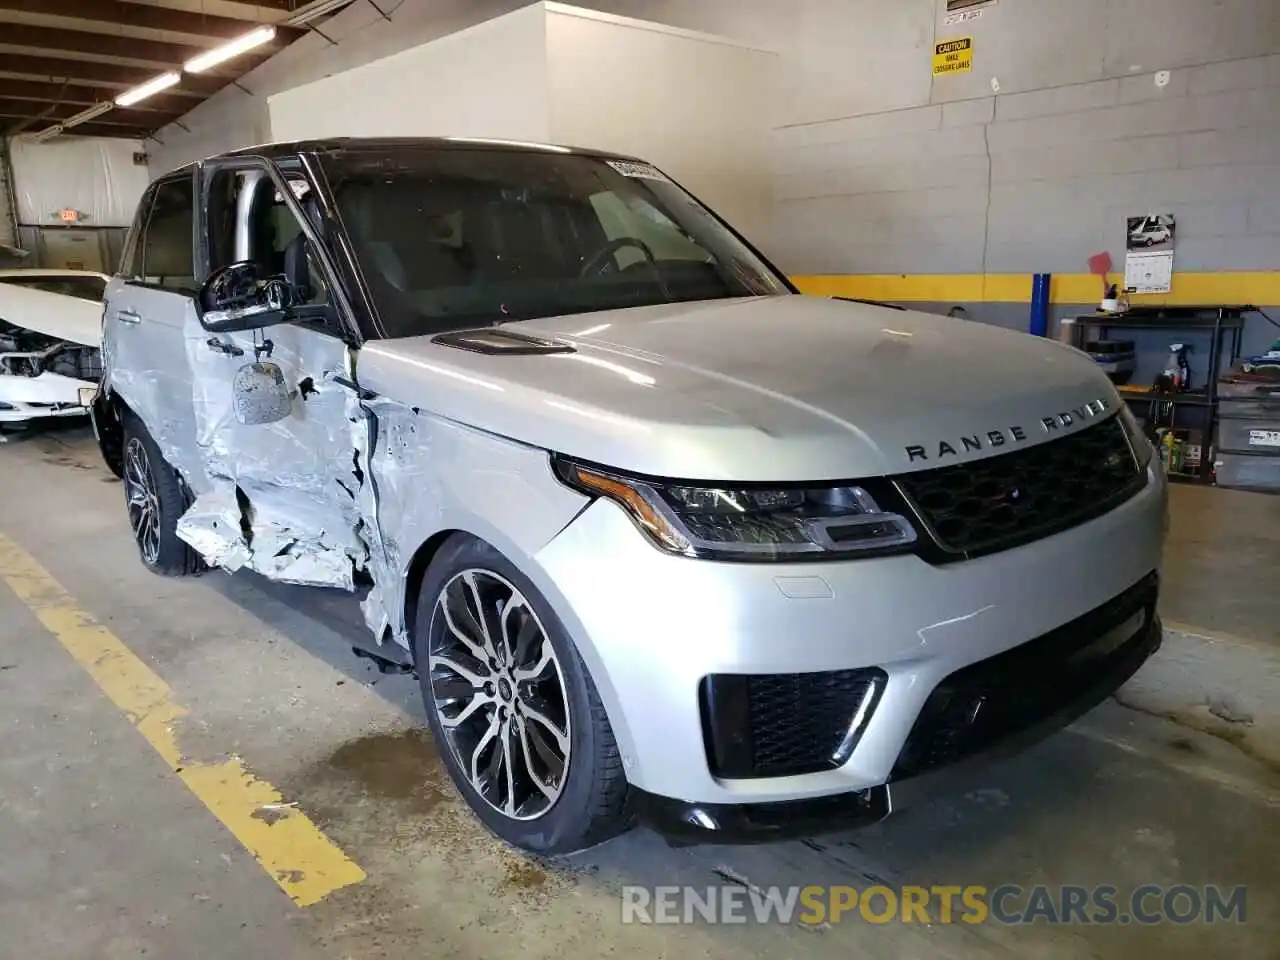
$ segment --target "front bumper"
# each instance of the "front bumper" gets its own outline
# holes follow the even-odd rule
[[[992,659],[997,660],[1022,653],[1034,657],[1043,647],[1042,641],[1069,642],[1072,657],[1096,660],[1097,668],[1044,703],[1044,709],[1025,712],[1020,724],[1003,727],[996,736],[982,737],[983,730],[971,723],[950,723],[946,729],[950,741],[948,755],[931,764],[908,744],[894,769],[893,782],[864,790],[809,799],[757,804],[698,804],[636,791],[636,811],[643,821],[675,842],[753,843],[819,835],[869,825],[939,789],[969,766],[1014,754],[1055,733],[1106,699],[1141,667],[1162,643],[1162,625],[1154,610],[1155,591],[1150,592],[1152,606],[1145,609],[1141,626],[1135,631],[1126,630],[1126,624],[1097,633],[1094,624],[1080,626],[1091,632],[1082,633],[1071,625]],[[930,701],[952,695],[945,680],[935,691]],[[928,723],[928,710],[917,721],[916,730]],[[961,670],[961,674],[983,667],[986,661]]]
[[[843,562],[775,565],[720,563],[670,556],[647,544],[618,506],[596,501],[537,555],[532,575],[575,640],[605,703],[631,784],[641,792],[703,808],[788,803],[872,790],[906,775],[896,767],[932,692],[956,672],[1061,629],[1141,583],[1160,566],[1167,491],[1162,473],[1153,469],[1143,491],[1095,520],[1031,544],[970,561],[934,566],[912,555]],[[716,775],[709,763],[700,690],[705,677],[720,674],[801,674],[877,667],[886,677],[878,702],[847,759],[836,768],[784,776],[730,778]],[[1087,692],[1058,712],[1068,717],[1080,702],[1085,710],[1120,685],[1153,648],[1102,681],[1096,700]]]
[[[81,403],[80,388],[94,389],[93,383],[53,373],[44,373],[34,377],[0,375],[0,424],[22,424],[41,419],[82,416],[88,414],[88,408]]]

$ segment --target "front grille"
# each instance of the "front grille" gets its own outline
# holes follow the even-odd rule
[[[710,768],[715,776],[729,778],[774,777],[813,773],[843,765],[874,710],[886,678],[883,671],[873,668],[808,673],[755,675],[717,674],[703,678],[700,694],[705,741]]]
[[[1010,650],[968,666],[944,678],[928,697],[895,764],[894,779],[912,776],[1028,736],[1068,723],[1109,695],[1134,673],[1160,642],[1159,630],[1152,630],[1159,584],[1154,572],[1128,590],[1072,622]]]
[[[899,475],[895,481],[914,507],[947,559],[966,559],[1007,549],[1057,533],[1106,513],[1141,489],[1146,481],[1145,472],[1139,469],[1123,427],[1117,416],[1078,432],[1028,448],[967,463]]]

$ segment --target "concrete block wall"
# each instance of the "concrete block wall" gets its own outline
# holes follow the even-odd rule
[[[996,0],[969,24],[947,27],[946,0],[579,0],[579,5],[728,36],[778,51],[781,66],[775,92],[758,109],[772,131],[773,219],[755,240],[806,289],[895,300],[943,312],[960,304],[975,318],[1025,328],[1031,272],[1053,272],[1055,310],[1063,315],[1088,309],[1099,298],[1099,282],[1087,274],[1086,257],[1106,249],[1123,269],[1125,216],[1170,211],[1178,217],[1176,272],[1172,301],[1280,301],[1280,0]],[[266,96],[415,45],[519,7],[526,0],[404,0],[387,20],[366,3],[352,4],[323,28],[334,44],[312,34],[244,77],[245,91],[230,86],[164,132],[150,149],[153,173],[210,153],[271,138]],[[933,44],[960,35],[974,38],[974,68],[970,74],[931,76]],[[1274,328],[1251,322],[1246,347],[1257,350],[1269,342]],[[1154,77],[1166,69],[1171,80],[1161,88]],[[422,97],[449,95],[424,88]]]
[[[863,15],[861,37],[833,28],[829,47],[848,41],[843,66],[820,45],[800,74],[827,78],[827,92],[799,103],[781,100],[774,128],[775,223],[765,249],[812,290],[894,299],[941,312],[960,304],[975,318],[1026,328],[1031,272],[1053,272],[1055,309],[1064,316],[1096,305],[1101,285],[1087,273],[1087,257],[1108,250],[1122,278],[1126,216],[1172,212],[1178,219],[1174,290],[1152,301],[1280,303],[1280,2],[1273,0],[1000,0],[967,25],[945,26],[946,0],[800,0],[800,36],[813,36],[836,10]],[[974,38],[972,73],[931,77],[932,44],[962,35]],[[1256,319],[1249,324],[1246,349],[1261,349],[1280,331]],[[1158,71],[1169,71],[1168,84],[1156,85]]]

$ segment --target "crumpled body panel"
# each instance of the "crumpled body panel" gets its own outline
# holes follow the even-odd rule
[[[231,570],[248,569],[282,582],[353,590],[357,572],[365,567],[368,549],[357,532],[362,522],[354,499],[361,484],[356,465],[348,407],[355,393],[334,378],[349,378],[351,363],[347,347],[334,337],[288,324],[271,330],[270,335],[236,334],[215,338],[229,349],[210,347],[210,335],[201,328],[188,331],[185,354],[190,368],[195,438],[206,484],[179,523],[177,534],[212,564]],[[243,423],[237,415],[237,382],[245,368],[257,362],[256,353],[263,362],[278,366],[290,394],[286,415],[272,423]],[[266,338],[272,342],[269,355],[262,350]]]
[[[581,509],[586,499],[553,479],[545,451],[463,425],[392,398],[358,375],[359,353],[317,328],[287,323],[262,332],[210,335],[190,308],[179,324],[171,307],[156,307],[150,291],[125,288],[117,293],[125,307],[166,321],[120,331],[107,337],[108,385],[143,422],[167,461],[181,473],[193,501],[178,523],[177,534],[211,565],[231,571],[248,570],[280,582],[369,592],[361,607],[373,639],[410,648],[408,573],[416,553],[441,531],[462,531],[486,541],[518,563],[532,556],[562,530]],[[282,381],[289,397],[237,406],[237,388]],[[255,364],[279,367],[265,377]],[[280,418],[265,423],[264,409]]]

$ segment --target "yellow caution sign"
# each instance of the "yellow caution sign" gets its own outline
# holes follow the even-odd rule
[[[937,43],[933,60],[933,74],[936,76],[948,74],[967,73],[972,71],[973,43],[971,36]]]

